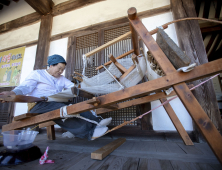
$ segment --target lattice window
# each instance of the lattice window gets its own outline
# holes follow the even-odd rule
[[[105,49],[105,62],[108,62],[109,60],[108,55],[111,54],[115,57],[117,57],[123,54],[132,49],[131,41],[131,37],[130,36],[125,39],[120,41]],[[130,29],[129,25],[120,27],[116,28],[110,29],[104,31],[104,43],[106,43],[126,33],[130,31]],[[131,57],[131,55],[127,56],[130,57]]]
[[[128,25],[124,26],[111,29],[105,30],[104,33],[104,43],[106,43],[126,33],[130,31],[130,26]],[[130,37],[127,38],[130,39]]]
[[[76,45],[76,49],[83,49],[93,47],[98,46],[98,33],[92,33],[94,34],[90,34],[78,37],[76,39],[77,44]]]
[[[74,67],[76,72],[81,73],[82,73],[83,69],[83,64],[82,55],[87,53],[98,47],[98,32],[96,33],[90,34],[82,36],[76,38],[76,50],[75,67]],[[98,53],[90,57],[90,64],[87,65],[85,72],[85,76],[89,77],[89,78],[97,74],[97,71],[94,69],[97,67],[98,63]],[[80,102],[85,100],[85,99],[81,97],[74,98],[74,100],[75,103]]]

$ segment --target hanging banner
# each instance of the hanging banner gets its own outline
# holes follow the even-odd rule
[[[25,47],[20,47],[22,48],[13,49],[8,51],[0,52],[0,87],[4,87],[17,86],[19,85],[21,74],[21,72],[23,61],[25,49]]]

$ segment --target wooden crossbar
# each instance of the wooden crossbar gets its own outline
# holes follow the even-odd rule
[[[209,145],[220,162],[222,165],[222,137],[216,128],[202,108],[187,86],[184,82],[182,82],[178,84],[174,84],[173,87],[177,94],[180,99],[183,103],[193,120],[196,124],[202,133]],[[150,51],[153,56],[162,69],[166,75],[166,76],[171,75],[176,72],[175,68],[173,66],[157,44],[156,42],[137,16],[136,9],[131,7],[128,13],[129,20],[133,27],[141,37],[144,43]],[[214,69],[212,68],[205,67],[206,70],[210,69]],[[196,70],[195,73],[193,74],[196,74]]]
[[[95,54],[100,51],[101,51],[106,48],[126,38],[130,36],[131,35],[131,31],[128,32],[124,34],[119,37],[116,38],[110,41],[105,44],[100,46],[101,47],[98,47],[95,49],[85,54],[86,57],[89,57]],[[158,29],[157,28],[149,32],[152,34],[158,33],[157,32]],[[168,28],[168,25],[163,25],[161,26],[165,29]]]
[[[158,90],[165,89],[179,83],[184,82],[188,82],[192,81],[222,72],[222,58],[196,67],[195,69],[187,73],[175,72],[166,76],[131,87],[122,90],[98,97],[100,101],[100,105],[96,107],[87,103],[86,101],[75,104],[67,107],[67,112],[69,115],[76,114],[95,109],[123,101],[133,98],[144,96],[150,93]],[[60,118],[60,109],[56,109],[58,110],[51,111],[34,117],[28,118],[23,121],[15,122],[2,126],[2,131],[6,131],[20,128],[29,126],[46,122],[52,120]]]
[[[116,59],[120,59],[125,57],[130,54],[134,52],[134,49],[131,50],[115,58]],[[105,66],[107,66],[111,64],[113,62],[111,61],[106,62],[108,63],[103,64]],[[104,67],[102,65],[100,66],[95,69],[97,70],[101,69]]]
[[[110,59],[115,65],[122,74],[123,74],[128,70],[120,64],[111,53],[108,57],[110,58]]]
[[[117,104],[118,108],[112,109],[104,108],[100,108],[96,110],[97,116],[98,114],[102,114],[104,113],[113,111],[129,107],[138,105],[148,103],[156,100],[163,99],[167,97],[175,96],[176,95],[175,91],[173,91],[168,95],[166,95],[165,92],[161,92],[147,96],[139,98],[124,102],[120,103]],[[188,85],[189,88],[193,87],[193,85]]]

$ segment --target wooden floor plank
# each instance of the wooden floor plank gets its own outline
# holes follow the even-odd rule
[[[197,143],[196,145],[195,143],[195,148],[196,148],[202,152],[205,154],[203,155],[212,155],[213,157],[214,154],[210,147],[209,148],[208,144],[204,143]]]
[[[62,164],[60,165],[56,165],[57,163],[55,162],[55,167],[50,166],[50,164],[47,164],[48,166],[51,170],[56,169],[70,169],[68,168],[72,167],[77,163],[86,157],[90,155],[86,153],[81,153],[73,157],[68,158],[64,160],[63,158],[62,160]]]
[[[148,159],[144,158],[140,158],[139,165],[138,166],[138,170],[146,170],[148,166]]]
[[[165,143],[159,142],[155,142],[156,150],[158,152],[163,152],[167,153],[171,151],[166,147]]]
[[[88,155],[79,161],[68,168],[65,170],[75,170],[73,169],[78,170],[83,170],[87,169],[93,164],[97,161],[96,160],[92,160],[89,154]],[[70,162],[75,162],[75,160],[71,160]]]
[[[125,143],[118,148],[118,150],[126,150],[131,151],[132,147],[136,144],[132,141],[126,141]]]
[[[197,166],[200,167],[201,170],[215,170],[217,169],[212,167],[208,164],[200,163],[196,163]],[[218,170],[219,170],[219,169],[218,168]],[[220,170],[221,170],[221,169],[220,168]]]
[[[208,166],[213,168],[215,170],[222,170],[222,165],[218,164],[208,164]]]
[[[187,146],[182,143],[177,143],[179,147],[180,147],[188,154],[199,154],[200,155],[204,153],[202,152],[198,149],[193,146]]]
[[[117,156],[110,155],[109,156],[103,159],[103,161],[97,161],[92,164],[87,170],[91,170],[104,169],[104,170],[108,169],[108,168],[113,161],[116,157]]]
[[[122,169],[125,170],[136,170],[138,166],[139,160],[139,158],[130,158],[122,165]]]
[[[172,167],[173,165],[173,169],[176,170],[188,170],[189,167],[186,165],[187,164],[181,161],[177,161],[173,160],[171,162],[170,160]]]
[[[162,170],[159,160],[155,159],[148,159],[148,167],[147,165],[148,170],[150,169],[161,170]]]
[[[114,161],[110,165],[107,169],[108,170],[133,170],[137,169],[138,161],[139,163],[139,158],[134,158],[120,157],[116,157]],[[99,170],[101,170],[100,168]]]
[[[186,152],[182,149],[175,143],[171,142],[166,142],[165,144],[168,149],[169,149],[171,153],[186,154]]]
[[[23,169],[37,170],[41,169],[42,170],[47,170],[62,169],[64,168],[65,169],[70,165],[70,161],[67,161],[68,160],[77,160],[78,162],[78,158],[83,158],[82,155],[82,154],[75,152],[66,152],[61,150],[57,151],[53,150],[50,149],[48,153],[48,159],[54,160],[56,162],[53,164],[44,164],[44,166],[39,164],[39,160],[38,159],[33,161],[22,164],[21,165],[13,166],[11,167],[15,167],[16,170],[25,170]],[[66,163],[63,162],[65,162],[66,160]],[[44,152],[43,150],[42,152]]]
[[[173,170],[173,168],[170,161],[168,160],[159,160],[162,170]]]
[[[141,142],[140,149],[141,151],[152,152],[156,152],[156,147],[154,142],[152,141],[153,142],[147,141],[141,141],[140,144]]]
[[[173,168],[170,162],[171,161],[166,160],[150,159],[142,158],[142,160],[141,158],[138,166],[138,170],[173,170]]]

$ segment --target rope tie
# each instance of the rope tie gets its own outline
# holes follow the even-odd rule
[[[75,117],[76,118],[82,119],[88,122],[93,123],[97,125],[99,125],[99,123],[93,120],[91,120],[87,118],[80,116],[80,114],[70,115],[67,114],[67,106],[64,106],[60,108],[60,118],[65,118],[61,120],[63,121],[64,123],[66,119],[67,121],[67,119]],[[72,104],[68,105],[69,106]]]
[[[83,70],[82,75],[85,76],[85,72],[87,63],[87,58],[84,53],[82,57],[83,57]]]

